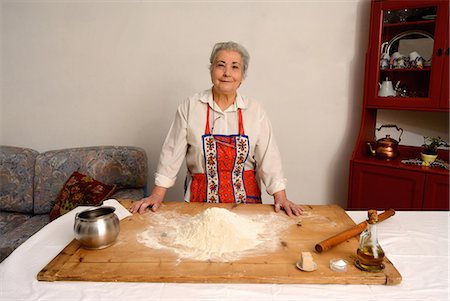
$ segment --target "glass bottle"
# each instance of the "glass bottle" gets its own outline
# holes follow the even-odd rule
[[[378,242],[377,229],[378,215],[376,210],[369,210],[368,213],[367,228],[361,233],[360,238],[360,242],[359,247],[357,251],[357,258],[355,264],[361,270],[374,272],[382,270],[384,267],[383,262],[385,255],[383,250]]]

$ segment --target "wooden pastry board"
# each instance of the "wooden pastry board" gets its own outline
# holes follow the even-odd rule
[[[273,240],[279,240],[279,247],[276,251],[252,257],[243,258],[233,262],[211,262],[180,259],[174,251],[151,249],[137,241],[136,235],[144,230],[153,215],[166,211],[171,211],[183,214],[195,215],[212,206],[220,206],[240,215],[259,214],[268,214],[273,211],[273,205],[219,204],[167,202],[155,213],[151,212],[142,215],[136,214],[122,220],[120,234],[115,244],[103,250],[88,250],[81,248],[79,242],[73,239],[36,277],[41,281],[63,281],[146,282],[211,283],[250,283],[317,284],[378,284],[393,285],[401,283],[401,276],[391,262],[385,257],[385,269],[381,272],[363,272],[353,265],[359,238],[354,237],[326,252],[320,254],[314,251],[315,244],[355,225],[343,209],[335,205],[303,206],[306,214],[302,217],[292,217],[297,221]],[[317,270],[310,272],[302,272],[295,265],[302,251],[310,252],[318,266]],[[346,272],[336,272],[329,268],[330,259],[346,259],[349,263]],[[126,201],[121,201],[126,206],[130,206]],[[309,218],[314,216],[319,218]]]

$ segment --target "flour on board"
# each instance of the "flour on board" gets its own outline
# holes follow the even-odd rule
[[[220,262],[233,261],[247,256],[260,254],[273,251],[280,245],[279,237],[281,232],[291,225],[295,224],[298,220],[274,213],[263,215],[238,215],[226,209],[216,207],[212,207],[195,216],[181,215],[171,212],[160,212],[153,214],[148,228],[137,236],[137,241],[150,248],[171,250],[181,258],[187,258],[203,261],[207,260]]]

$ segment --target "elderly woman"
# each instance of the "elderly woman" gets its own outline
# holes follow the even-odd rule
[[[155,212],[163,201],[167,189],[174,185],[177,174],[185,158],[188,170],[187,188],[185,196],[185,201],[196,202],[227,203],[261,203],[261,193],[258,179],[262,180],[268,193],[274,197],[274,206],[276,213],[282,209],[289,215],[300,215],[303,209],[286,198],[286,180],[283,175],[280,156],[267,115],[258,103],[251,99],[240,95],[237,91],[246,75],[250,55],[243,46],[233,41],[215,44],[210,59],[210,71],[212,88],[194,95],[183,102],[179,107],[164,144],[155,176],[155,185],[150,196],[134,203],[131,209],[133,213],[143,213],[148,206]]]

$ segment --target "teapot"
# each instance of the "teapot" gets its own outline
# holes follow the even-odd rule
[[[378,96],[382,97],[395,96],[396,96],[396,93],[393,86],[392,81],[389,81],[387,77],[386,80],[381,83],[381,85],[379,82],[379,89]],[[400,82],[397,82],[396,87],[398,86]]]
[[[369,147],[371,154],[376,157],[380,159],[391,159],[397,157],[399,154],[398,146],[400,141],[401,141],[401,137],[403,133],[403,129],[398,127],[397,125],[382,125],[375,130],[379,131],[383,128],[391,128],[395,127],[400,133],[398,141],[390,137],[390,135],[386,135],[386,137],[377,140],[375,148],[374,150],[370,142],[367,143]]]

